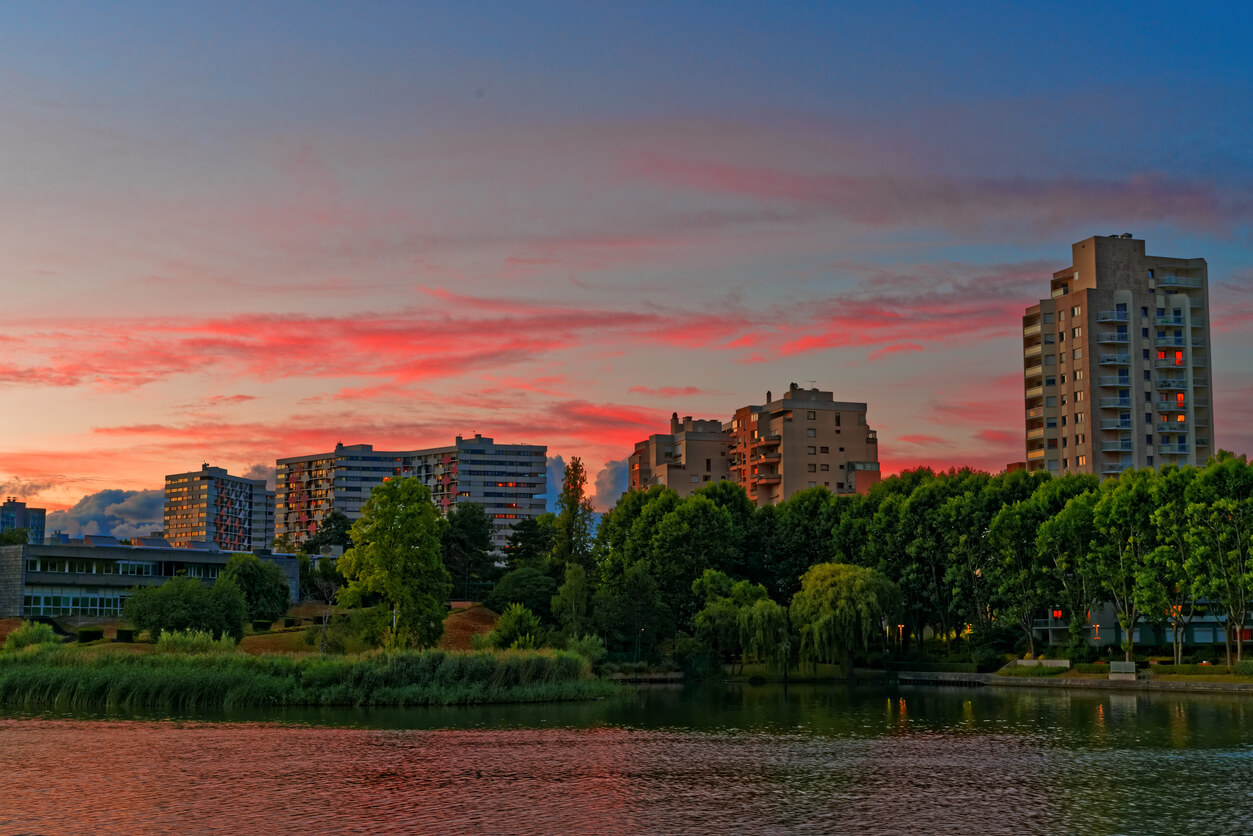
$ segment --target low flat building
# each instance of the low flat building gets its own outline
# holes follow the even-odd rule
[[[156,538],[145,538],[140,546],[123,545],[111,537],[88,536],[82,545],[24,545],[0,546],[0,617],[67,616],[110,618],[119,616],[125,601],[135,587],[159,585],[179,574],[213,584],[232,554],[207,546],[200,548],[175,548]],[[299,598],[299,559],[291,555],[261,554],[261,558],[279,565],[286,577],[293,602]]]

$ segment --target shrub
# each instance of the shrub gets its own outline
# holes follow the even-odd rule
[[[506,607],[489,636],[490,646],[498,648],[508,648],[513,646],[515,642],[525,637],[534,642],[534,637],[540,633],[542,628],[538,617],[521,604],[514,603]]]
[[[591,634],[570,638],[566,644],[566,649],[581,656],[594,666],[603,661],[608,653],[604,642],[598,635]]]
[[[4,651],[16,651],[25,647],[59,643],[60,639],[56,635],[52,627],[45,623],[23,621],[18,628],[9,633],[4,645]]]
[[[104,638],[104,632],[102,628],[80,628],[77,633],[77,641],[80,643],[87,643],[100,640]]]
[[[1094,674],[1103,676],[1108,674],[1110,669],[1107,663],[1095,662],[1097,663],[1080,663],[1072,665],[1072,669],[1079,673],[1091,675]]]
[[[557,582],[535,568],[525,567],[508,573],[501,578],[486,598],[485,603],[490,609],[503,614],[510,604],[519,604],[542,618],[548,617],[551,606],[551,601],[557,589]]]
[[[175,654],[196,654],[233,653],[236,648],[235,641],[228,635],[224,635],[217,639],[207,631],[161,631],[157,641],[157,652]]]
[[[1060,675],[1066,671],[1066,668],[1046,666],[1024,666],[1014,665],[998,671],[998,675],[1014,677],[1048,677]]]
[[[118,642],[130,643],[135,640],[135,630],[127,628],[119,628],[116,632],[115,640]]]
[[[1234,673],[1239,676],[1253,676],[1253,661],[1248,661],[1246,660],[1237,662],[1233,667]]]
[[[255,632],[268,632],[272,627],[274,622],[265,620],[254,620],[251,624],[252,630]]]
[[[1234,671],[1232,666],[1212,664],[1183,664],[1179,665],[1169,664],[1158,664],[1151,669],[1158,675],[1179,675],[1190,676],[1213,675],[1231,675]]]
[[[223,576],[210,588],[200,581],[184,577],[174,577],[159,586],[137,587],[124,605],[123,614],[139,631],[147,630],[150,636],[156,637],[163,631],[200,630],[210,632],[216,636],[229,635],[237,639],[242,638],[246,604],[243,594],[232,580]]]

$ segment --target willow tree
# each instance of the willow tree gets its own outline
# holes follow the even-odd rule
[[[896,613],[901,603],[900,589],[883,574],[875,570],[846,564],[825,563],[813,566],[801,577],[801,589],[793,598],[790,614],[800,636],[800,653],[802,661],[808,663],[827,662],[839,664],[845,676],[851,675],[854,651],[868,648],[872,635],[882,635],[887,618]]]
[[[744,656],[766,663],[768,669],[781,671],[786,682],[793,644],[787,609],[769,598],[764,596],[739,609],[737,619]]]

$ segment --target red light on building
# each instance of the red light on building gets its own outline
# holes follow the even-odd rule
[[[1052,616],[1054,620],[1061,620],[1063,615],[1062,610],[1058,609],[1054,609],[1052,612]]]

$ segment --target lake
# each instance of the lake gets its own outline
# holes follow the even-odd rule
[[[1253,833],[1253,701],[1229,695],[1064,693],[1034,689],[806,686],[727,686],[648,691],[597,703],[447,709],[216,711],[187,716],[0,712],[0,833],[684,833],[711,834],[802,833],[1136,833]]]

